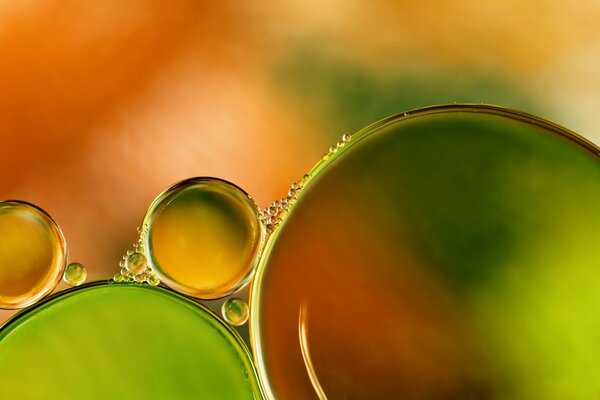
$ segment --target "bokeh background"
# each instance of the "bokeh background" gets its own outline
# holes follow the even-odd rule
[[[135,239],[136,229],[153,197],[171,184],[192,176],[215,176],[232,181],[249,191],[262,207],[285,193],[290,183],[303,175],[343,133],[349,133],[390,114],[425,105],[458,102],[486,102],[519,109],[551,119],[600,143],[600,2],[555,0],[486,2],[448,1],[407,2],[317,1],[210,2],[175,0],[161,2],[140,0],[114,1],[4,1],[0,2],[0,199],[22,199],[43,207],[58,221],[68,239],[70,260],[82,262],[89,270],[88,280],[107,278],[116,271],[119,258]]]

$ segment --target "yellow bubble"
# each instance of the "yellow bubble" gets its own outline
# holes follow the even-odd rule
[[[60,281],[66,262],[66,244],[63,235],[58,226],[47,213],[33,205],[18,201],[0,202],[0,308],[11,309],[22,308],[32,304],[52,291]]]
[[[143,222],[148,226],[148,233],[143,239],[148,262],[161,281],[172,288],[190,296],[203,299],[214,299],[228,295],[247,283],[253,273],[264,238],[264,234],[259,217],[260,211],[252,199],[242,190],[229,182],[212,178],[193,178],[179,183],[160,194],[150,207]]]
[[[146,258],[143,254],[138,252],[135,252],[127,256],[126,267],[128,271],[135,275],[140,274],[145,271],[147,264]]]
[[[63,277],[64,281],[71,286],[78,286],[84,283],[87,277],[87,272],[85,268],[81,263],[73,262],[68,264],[64,272]]]

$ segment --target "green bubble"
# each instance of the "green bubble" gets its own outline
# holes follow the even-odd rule
[[[63,280],[71,286],[78,286],[84,283],[87,277],[87,272],[85,268],[82,264],[75,262],[68,264],[63,275]]]
[[[110,285],[93,285],[66,292],[28,310],[5,325],[0,332],[0,399],[28,399],[49,398],[72,399],[106,399],[110,398],[149,399],[201,398],[254,399],[261,398],[253,367],[246,348],[235,334],[202,306],[166,289],[148,286]]]
[[[247,322],[249,315],[249,308],[247,303],[241,299],[237,298],[231,298],[226,300],[223,304],[222,309],[222,314],[225,321],[232,325],[237,326],[243,325]]]
[[[353,135],[351,140],[316,166],[281,225],[267,241],[251,293],[251,335],[261,376],[272,397],[291,399],[314,398],[321,388],[328,398],[378,398],[589,399],[600,395],[600,249],[600,151],[592,144],[565,129],[538,118],[492,106],[461,105],[433,107],[385,119]]]

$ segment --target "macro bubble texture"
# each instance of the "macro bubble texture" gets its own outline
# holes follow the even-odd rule
[[[260,212],[253,200],[238,187],[228,182],[214,178],[192,178],[175,185],[159,195],[150,207],[144,219],[144,226],[148,227],[144,245],[149,263],[162,282],[174,289],[192,297],[203,299],[213,299],[223,297],[240,288],[251,278],[264,237],[263,231],[259,216]]]
[[[0,203],[0,308],[13,309],[25,307],[35,302],[52,291],[61,279],[66,261],[66,245],[63,235],[58,226],[47,213],[35,206],[21,201],[8,201]]]
[[[387,118],[356,133],[344,147],[329,153],[311,172],[296,202],[267,242],[252,288],[250,328],[259,372],[269,398],[284,399],[341,398],[498,399],[582,399],[600,396],[600,290],[600,162],[597,148],[575,134],[536,117],[492,106],[453,105],[427,108]]]

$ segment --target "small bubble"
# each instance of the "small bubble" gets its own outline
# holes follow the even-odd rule
[[[231,325],[238,326],[245,324],[247,322],[249,315],[249,308],[247,303],[241,299],[237,298],[231,298],[226,300],[223,304],[222,309],[222,315],[226,322]]]
[[[133,252],[127,257],[126,266],[127,270],[135,275],[140,274],[145,270],[147,263],[146,257],[141,253],[137,252]]]
[[[351,139],[351,135],[345,134],[342,137],[342,141],[345,142],[349,142]]]
[[[119,283],[117,282],[122,282],[124,280],[124,276],[120,273],[118,273],[113,276],[113,281]]]
[[[146,275],[142,273],[143,274],[139,274],[134,277],[135,282],[142,283],[146,280]]]
[[[160,282],[159,278],[156,275],[152,274],[148,276],[147,282],[152,286],[157,286]]]
[[[85,268],[82,264],[75,262],[71,262],[73,263],[68,264],[64,271],[63,278],[64,282],[65,282],[71,286],[78,286],[85,282],[87,276],[87,272]]]

